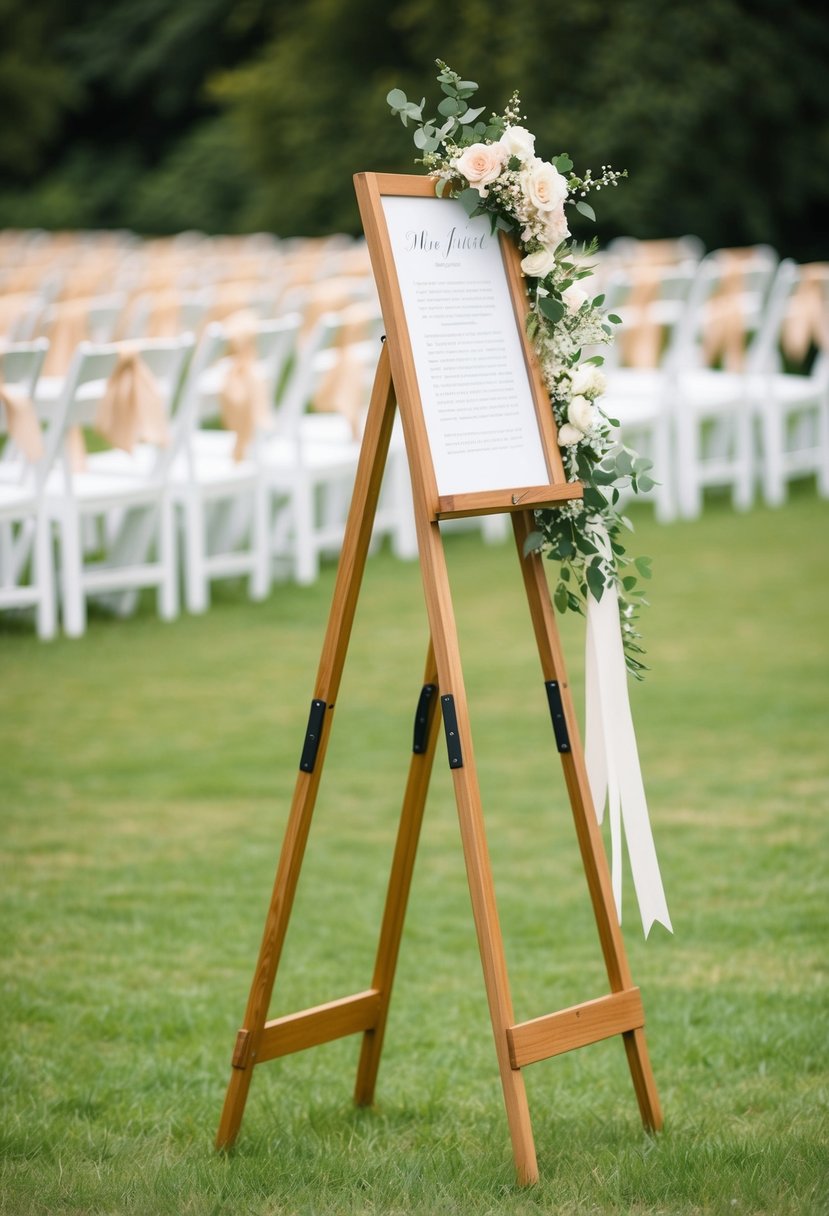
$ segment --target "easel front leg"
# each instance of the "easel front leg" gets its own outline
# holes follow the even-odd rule
[[[424,721],[415,723],[415,743],[404,798],[371,987],[380,993],[380,1005],[375,1025],[364,1034],[356,1082],[354,1100],[359,1105],[370,1105],[373,1101],[392,989],[420,832],[439,730],[437,674],[433,645],[430,639],[425,667],[423,686],[417,714]]]
[[[611,990],[616,993],[630,990],[634,987],[616,910],[604,846],[592,801],[577,721],[553,607],[541,557],[537,553],[524,556],[524,544],[534,525],[532,512],[523,510],[512,514],[514,535],[545,683],[554,681],[564,718],[567,747],[559,750],[579,845]],[[623,1032],[625,1048],[643,1123],[648,1129],[657,1130],[662,1127],[662,1114],[642,1027]]]
[[[378,364],[324,644],[318,670],[311,716],[260,949],[242,1028],[238,1033],[232,1060],[231,1075],[216,1140],[216,1148],[230,1147],[238,1134],[260,1045],[304,855],[330,731],[331,715],[338,693],[371,536],[394,419],[394,401],[387,347],[383,347]],[[321,717],[318,727],[313,719]]]

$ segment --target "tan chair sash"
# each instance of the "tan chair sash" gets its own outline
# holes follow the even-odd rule
[[[332,363],[320,380],[314,391],[312,406],[318,412],[339,413],[347,420],[355,438],[359,437],[362,417],[366,404],[366,381],[364,364],[356,347],[369,339],[376,312],[371,306],[354,305],[343,314],[343,323],[338,329],[334,343],[327,353],[332,357]]]
[[[54,316],[47,335],[50,343],[43,367],[43,376],[65,376],[78,345],[89,337],[88,328],[89,300],[84,298],[65,301],[54,306]]]
[[[148,292],[142,292],[132,301],[124,323],[125,329],[134,323],[135,315],[143,305],[147,306],[143,331],[146,336],[152,338],[175,338],[181,331],[180,319],[181,309],[181,293],[172,287]]]
[[[260,280],[237,280],[214,284],[212,305],[210,311],[210,319],[214,321],[226,322],[230,320],[238,313],[249,313],[256,300],[263,296],[263,285]]]
[[[221,417],[224,426],[237,435],[232,458],[238,462],[243,460],[257,429],[267,419],[267,400],[265,386],[257,366],[256,331],[257,318],[253,314],[242,312],[230,318],[226,325],[229,364],[219,394]]]
[[[812,347],[825,351],[829,350],[829,263],[814,263],[801,266],[799,281],[789,301],[781,335],[781,344],[784,354],[797,364],[803,362]]]
[[[43,456],[43,445],[40,425],[34,405],[22,391],[4,384],[0,372],[0,406],[5,412],[8,435],[27,461],[35,463]]]
[[[130,452],[140,440],[160,447],[169,446],[170,437],[161,390],[155,378],[136,349],[125,348],[119,353],[116,365],[108,380],[96,417],[95,428],[111,446]]]
[[[21,292],[0,295],[0,336],[10,334],[13,329],[23,317],[30,313],[37,298],[34,294]]]
[[[653,306],[659,296],[659,287],[662,274],[658,266],[652,264],[631,268],[632,285],[627,300],[620,307],[624,323],[618,335],[622,361],[625,366],[637,368],[653,368],[659,365],[662,342],[662,327],[654,318]]]
[[[706,365],[712,366],[720,362],[725,370],[737,373],[744,368],[747,336],[744,302],[745,277],[747,269],[754,257],[753,250],[721,250],[718,255],[722,268],[720,279],[716,289],[705,305],[702,327],[702,348]]]

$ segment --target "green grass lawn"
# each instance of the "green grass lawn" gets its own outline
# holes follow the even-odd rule
[[[628,880],[623,925],[634,978],[644,993],[650,1051],[667,1122],[658,1137],[644,1134],[619,1039],[534,1065],[526,1073],[542,1182],[527,1191],[516,1187],[443,742],[439,747],[373,1111],[351,1105],[359,1038],[346,1039],[258,1068],[236,1150],[218,1155],[212,1145],[262,928],[303,737],[333,584],[333,568],[312,588],[280,587],[265,605],[250,605],[241,587],[219,588],[209,615],[161,625],[150,607],[127,622],[95,617],[83,640],[40,644],[26,627],[0,620],[3,779],[0,1212],[203,1216],[217,1214],[735,1213],[792,1216],[829,1211],[827,924],[829,808],[829,506],[802,492],[785,509],[738,515],[714,502],[700,522],[657,528],[646,510],[636,515],[639,550],[655,557],[651,607],[643,618],[652,673],[631,691],[651,814],[675,930],[644,941]],[[446,539],[515,1011],[521,1021],[607,991],[514,551],[462,533]],[[275,1016],[368,987],[428,637],[418,568],[379,554],[369,563],[310,844],[270,1015]],[[580,689],[583,623],[561,622],[574,684]]]

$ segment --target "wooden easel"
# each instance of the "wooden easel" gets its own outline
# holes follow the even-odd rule
[[[538,1169],[522,1070],[529,1064],[621,1033],[643,1122],[652,1131],[661,1128],[662,1116],[644,1037],[644,1013],[639,991],[633,984],[616,913],[602,839],[591,800],[577,723],[543,564],[538,555],[523,556],[524,539],[533,528],[533,507],[558,505],[581,494],[581,487],[564,478],[548,402],[528,343],[524,348],[551,478],[548,485],[451,496],[437,494],[422,416],[417,408],[417,380],[387,237],[380,221],[381,194],[431,195],[429,180],[364,174],[355,179],[388,331],[377,369],[337,577],[291,809],[245,1016],[233,1050],[231,1075],[216,1141],[219,1149],[232,1145],[238,1134],[255,1065],[350,1034],[363,1034],[355,1091],[356,1104],[372,1104],[423,812],[442,717],[485,984],[518,1180],[522,1185],[538,1180]],[[439,524],[441,518],[509,510],[560,757],[608,977],[609,994],[530,1021],[515,1022],[487,844],[450,588]],[[431,635],[415,722],[414,742],[371,985],[365,990],[268,1022],[267,1016],[317,795],[391,437],[396,402],[400,408],[411,470],[419,551]],[[525,305],[516,258],[508,245],[503,246],[504,260],[517,317]]]

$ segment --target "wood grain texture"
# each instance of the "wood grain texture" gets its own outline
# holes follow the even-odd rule
[[[644,1025],[644,1012],[638,987],[626,991],[612,994],[516,1025],[508,1030],[507,1035],[512,1067],[517,1068],[594,1043],[617,1034],[637,1029]]]

